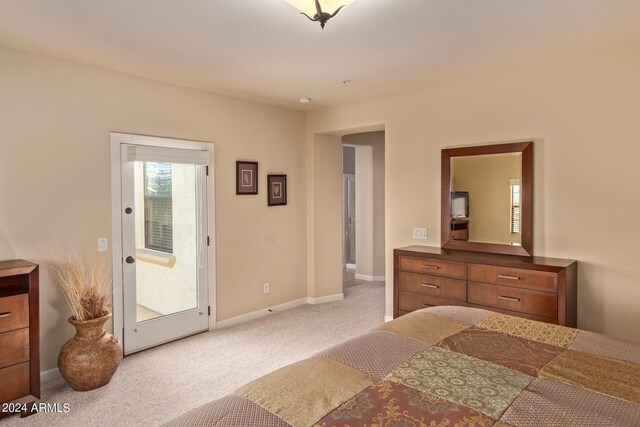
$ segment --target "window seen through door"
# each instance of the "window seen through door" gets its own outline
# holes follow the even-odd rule
[[[521,213],[520,196],[520,183],[518,179],[510,179],[511,199],[510,226],[510,234],[520,234]]]
[[[145,248],[169,253],[173,253],[173,229],[172,200],[172,168],[170,163],[144,162],[144,216]]]

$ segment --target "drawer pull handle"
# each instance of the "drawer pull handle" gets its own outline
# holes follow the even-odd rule
[[[428,284],[422,283],[421,286],[423,287],[435,289],[438,289],[439,287],[438,285]]]
[[[434,265],[423,265],[423,268],[427,269],[431,269],[435,270],[439,269],[439,267]]]
[[[11,316],[13,314],[10,312],[2,312],[4,313],[0,313],[0,318],[6,318]]]
[[[505,275],[500,274],[499,273],[498,278],[504,279],[515,280],[520,280],[520,277],[516,276]]]
[[[501,300],[509,301],[514,302],[520,302],[520,300],[519,298],[503,296],[498,296],[498,299]]]

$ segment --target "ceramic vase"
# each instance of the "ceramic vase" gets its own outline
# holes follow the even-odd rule
[[[117,369],[122,358],[122,347],[118,339],[104,329],[104,324],[113,315],[109,313],[99,318],[82,321],[77,321],[72,317],[67,320],[76,328],[76,335],[65,343],[60,351],[58,359],[58,367],[61,374],[73,389],[77,391],[87,391],[96,389],[107,384]]]

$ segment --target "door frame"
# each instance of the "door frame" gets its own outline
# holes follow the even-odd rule
[[[207,257],[208,303],[211,311],[208,320],[208,330],[214,330],[216,325],[216,259],[215,208],[215,170],[214,143],[208,142],[114,132],[110,132],[111,148],[111,169],[112,233],[111,240],[113,283],[112,309],[113,313],[113,333],[119,340],[123,341],[124,329],[124,296],[122,262],[123,258],[122,245],[122,224],[121,215],[122,211],[121,186],[121,144],[127,144],[209,151],[210,158],[207,190],[208,206],[207,221],[209,241]]]

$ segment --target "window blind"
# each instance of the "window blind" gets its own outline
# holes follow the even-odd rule
[[[173,216],[172,179],[172,167],[170,163],[144,162],[144,214],[145,248],[169,253],[173,253]]]
[[[180,149],[159,147],[139,145],[132,145],[127,148],[127,153],[128,161],[156,162],[157,163],[179,163],[184,164],[207,165],[210,163],[210,155],[209,151]]]

